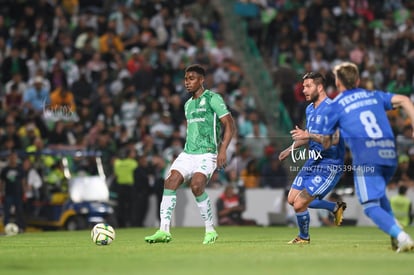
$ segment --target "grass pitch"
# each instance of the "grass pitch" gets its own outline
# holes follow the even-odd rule
[[[110,246],[97,246],[90,240],[90,231],[67,232],[63,231],[26,233],[15,236],[0,236],[0,273],[5,275],[20,274],[55,274],[59,275],[74,274],[190,274],[194,275],[205,274],[256,274],[336,274],[365,274],[414,274],[414,253],[398,254],[391,251],[389,237],[374,227],[311,228],[311,245],[288,245],[287,242],[297,235],[297,229],[285,227],[218,227],[219,239],[214,245],[202,245],[205,228],[172,228],[173,241],[167,244],[146,244],[143,237],[155,233],[155,228],[116,229],[116,239]],[[414,228],[410,227],[408,231],[413,237]]]

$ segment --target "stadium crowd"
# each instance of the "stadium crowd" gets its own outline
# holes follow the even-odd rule
[[[319,72],[333,80],[332,71],[334,66],[344,61],[350,61],[358,65],[361,75],[361,88],[383,90],[408,96],[414,102],[414,5],[413,1],[367,0],[358,0],[354,1],[340,0],[333,1],[319,0],[300,1],[296,0],[255,0],[247,1],[239,0],[236,10],[248,23],[248,31],[273,72],[274,81],[281,91],[281,99],[289,112],[294,125],[304,125],[304,111],[307,105],[302,90],[302,76],[309,71]],[[399,185],[414,187],[414,162],[414,141],[410,138],[413,130],[405,114],[398,110],[388,112],[396,138],[399,156],[399,168],[389,188],[395,188]],[[352,175],[345,175],[337,187],[353,187]],[[328,96],[333,98],[338,94],[332,80],[327,89]],[[350,163],[349,154],[345,163]]]
[[[272,158],[276,151],[266,138],[267,126],[255,110],[256,103],[243,79],[244,73],[238,64],[231,47],[225,44],[220,23],[220,15],[209,1],[203,0],[172,1],[154,0],[112,1],[84,1],[72,0],[54,1],[41,0],[37,1],[4,1],[8,5],[1,5],[0,20],[0,90],[1,108],[0,133],[1,137],[0,148],[3,168],[7,166],[10,153],[17,152],[21,163],[28,158],[32,164],[23,173],[35,170],[42,181],[42,187],[29,185],[24,187],[26,199],[30,199],[41,190],[40,199],[48,199],[51,192],[66,191],[64,171],[58,157],[40,155],[43,150],[61,151],[70,150],[98,151],[102,153],[103,166],[115,198],[117,194],[134,194],[118,198],[123,209],[139,196],[147,197],[153,192],[160,194],[165,173],[173,158],[183,149],[186,124],[183,107],[188,95],[183,86],[184,69],[190,64],[199,63],[207,68],[206,87],[222,95],[237,120],[239,131],[228,151],[229,168],[214,175],[212,187],[229,183],[237,183],[242,175],[252,183],[250,187],[269,186],[277,182],[277,187],[287,185],[286,174],[275,157],[269,166],[266,160]],[[280,180],[259,182],[261,168],[270,176],[275,175]],[[142,225],[142,219],[133,220],[120,216],[121,226],[129,224]],[[247,171],[243,167],[253,158],[257,159]],[[126,185],[134,192],[119,192]],[[259,137],[260,143],[251,142],[254,137]]]

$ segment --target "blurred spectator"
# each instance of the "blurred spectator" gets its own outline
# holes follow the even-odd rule
[[[200,28],[199,21],[193,16],[191,8],[188,6],[184,6],[186,7],[183,7],[182,13],[179,15],[176,21],[176,29],[178,34],[183,33],[185,26],[185,25],[189,23],[193,25],[196,31],[200,31]]]
[[[50,108],[52,112],[61,112],[62,115],[69,118],[70,117],[76,112],[76,106],[74,96],[73,94],[66,85],[62,85],[64,86],[59,87],[53,91],[50,95]]]
[[[171,122],[171,115],[168,111],[164,111],[161,116],[161,120],[157,122],[150,128],[150,132],[151,134],[154,138],[155,145],[157,146],[159,152],[160,151],[164,148],[164,145],[166,141],[171,135],[173,131],[173,126]]]
[[[134,192],[134,172],[138,165],[136,158],[136,154],[134,150],[127,150],[129,151],[122,152],[122,156],[114,160],[114,166],[113,168],[115,176],[117,199],[117,203],[116,214],[118,221],[120,227],[129,227],[133,225],[133,219],[134,221],[133,212],[134,202],[136,199],[136,192]]]
[[[28,69],[25,60],[21,57],[21,53],[20,49],[15,46],[11,48],[10,55],[4,58],[3,62],[1,66],[2,70],[1,71],[2,83],[6,83],[13,78],[11,77],[16,73],[20,73],[25,82],[28,78]]]
[[[38,137],[36,137],[29,145],[25,147],[25,151],[28,155],[29,153],[29,158],[32,163],[37,170],[40,171],[47,171],[55,164],[55,160],[52,156],[48,155],[44,155],[40,154],[41,151],[45,149],[45,143],[42,138]],[[46,175],[41,174],[45,177]]]
[[[77,35],[76,38],[74,45],[76,46],[74,47],[81,50],[83,49],[88,45],[95,51],[99,51],[99,38],[96,33],[96,30],[92,27],[85,27],[80,34]]]
[[[247,163],[246,167],[242,170],[240,174],[240,178],[243,182],[243,186],[246,188],[256,188],[260,187],[260,172],[258,168],[258,164],[257,160],[253,158]]]
[[[133,132],[136,126],[137,119],[141,114],[141,112],[140,107],[136,98],[133,92],[128,92],[124,94],[124,99],[121,104],[120,109],[120,123],[126,128],[128,135],[128,137],[133,137],[134,133]]]
[[[392,92],[398,94],[402,94],[408,96],[410,96],[413,92],[412,84],[410,82],[407,78],[405,70],[401,68],[397,70],[396,75],[396,79],[389,82],[386,88],[387,91]]]
[[[6,166],[1,170],[0,177],[0,192],[4,200],[3,208],[4,208],[3,224],[6,225],[10,222],[11,211],[13,206],[15,210],[14,215],[15,215],[16,223],[19,227],[19,231],[25,231],[26,225],[23,209],[23,197],[26,187],[25,173],[19,161],[18,154],[14,151],[9,154],[8,158],[8,162]]]
[[[56,121],[54,125],[47,138],[47,141],[50,148],[63,149],[69,145],[75,145],[75,140],[73,135],[67,128],[64,121],[60,120]]]
[[[79,79],[73,82],[70,88],[72,92],[74,97],[75,105],[78,107],[86,107],[88,108],[91,104],[91,99],[93,91],[93,87],[91,83],[88,79],[87,74],[85,69],[84,69],[82,70],[81,70]]]
[[[395,217],[401,226],[406,227],[407,227],[411,224],[413,219],[412,210],[412,204],[411,199],[407,197],[407,193],[408,187],[403,185],[398,188],[398,194],[390,198],[390,201],[391,207]]]
[[[409,169],[408,167],[410,177],[414,178],[414,146],[412,147],[408,150],[409,162]]]
[[[23,98],[22,93],[19,92],[18,86],[17,84],[13,84],[10,88],[10,92],[6,94],[5,99],[5,108],[6,110],[10,110],[14,108],[16,109],[20,109],[20,106],[21,108],[23,102]]]
[[[25,207],[25,214],[31,214],[35,210],[33,205],[35,201],[39,201],[41,199],[43,182],[42,179],[37,171],[33,166],[29,158],[25,158],[22,164],[26,177],[27,187],[25,191],[25,197],[26,201],[24,203]]]
[[[146,58],[142,58],[141,63],[139,67],[132,76],[132,83],[136,89],[136,95],[139,97],[143,97],[146,95],[150,94],[153,89],[155,88],[156,78],[155,72],[153,68]]]
[[[414,179],[413,175],[409,172],[408,167],[409,169],[409,161],[410,161],[409,157],[405,154],[401,154],[398,158],[398,165],[395,173],[393,177],[390,182],[390,188],[394,187],[403,186],[410,187],[414,187]]]
[[[249,219],[244,219],[242,216],[246,209],[245,201],[243,195],[238,194],[233,190],[236,188],[229,184],[224,190],[217,200],[216,204],[218,223],[220,226],[229,225],[234,225],[232,226],[241,225],[256,225],[256,221]]]
[[[17,132],[17,123],[14,117],[10,115],[5,118],[5,125],[4,129],[1,134],[0,143],[0,148],[4,150],[7,149],[13,149],[17,150],[21,148],[22,144],[19,136]],[[3,148],[3,147],[7,141],[12,143],[11,147],[9,148]]]
[[[237,177],[241,177],[241,172],[246,168],[248,163],[252,158],[252,154],[249,148],[245,146],[240,142],[239,141],[236,145],[236,149],[235,153],[232,157],[228,162],[229,162],[225,169],[226,174],[228,174],[232,171],[236,172]]]
[[[156,30],[152,28],[152,27],[150,24],[150,19],[147,17],[142,17],[139,21],[140,36],[139,41],[139,47],[143,48],[147,47],[150,40],[157,37]]]
[[[179,39],[175,37],[173,37],[170,42],[170,45],[167,50],[167,57],[168,59],[172,65],[173,69],[176,70],[181,71],[179,67],[180,61],[181,61],[186,58],[188,58],[185,49],[182,48],[179,43]]]
[[[104,107],[103,112],[98,115],[97,120],[102,121],[103,123],[103,127],[113,135],[117,133],[120,128],[121,124],[121,120],[119,116],[116,112],[114,106],[110,104],[105,104]]]
[[[150,26],[155,30],[157,39],[157,44],[161,46],[165,46],[168,41],[169,37],[169,35],[172,31],[171,28],[174,21],[173,17],[170,14],[170,10],[166,5],[162,5],[158,11],[155,15],[151,17],[150,22]]]
[[[46,192],[48,199],[54,193],[67,192],[68,190],[68,184],[64,172],[63,164],[60,158],[57,161],[52,164],[45,175],[45,178]]]
[[[266,125],[261,119],[258,112],[253,110],[248,113],[247,118],[245,121],[240,124],[239,125],[239,133],[242,137],[246,137],[253,134],[254,125],[256,124],[256,127],[258,127],[259,135],[265,138],[268,134],[267,127]]]
[[[101,81],[103,71],[107,69],[107,64],[103,58],[103,57],[100,52],[95,52],[92,56],[92,58],[87,62],[86,67],[87,72],[90,76],[94,87],[95,86]]]
[[[36,125],[34,121],[28,119],[25,122],[17,131],[17,133],[19,136],[21,143],[23,146],[27,146],[33,143],[35,139],[40,138],[41,140],[42,136],[40,130]]]
[[[281,162],[278,157],[278,154],[274,153],[271,158],[270,161],[264,164],[260,174],[261,179],[260,186],[267,188],[277,188],[286,189],[289,181],[288,175],[286,169],[283,167]]]
[[[29,87],[24,94],[23,98],[24,106],[26,109],[26,111],[31,110],[35,111],[37,113],[41,113],[45,107],[49,105],[50,101],[49,92],[50,91],[44,88],[43,87],[43,79],[40,77],[36,77],[34,80],[34,85],[33,87]]]
[[[23,95],[26,89],[27,89],[27,85],[25,81],[22,78],[22,76],[20,72],[18,72],[13,74],[11,79],[6,83],[5,84],[4,88],[6,95],[11,92],[11,88],[14,84],[15,85],[17,86],[17,90],[19,94]]]
[[[151,188],[154,184],[154,173],[149,163],[146,155],[138,155],[138,167],[134,171],[134,187],[136,195],[134,199],[134,219],[133,226],[143,227],[146,216],[148,211],[149,203],[149,199]]]
[[[140,68],[143,56],[141,55],[140,54],[140,49],[137,47],[133,47],[130,51],[130,56],[127,62],[126,66],[131,76],[135,74],[139,69]]]
[[[38,69],[34,76],[29,79],[27,83],[26,87],[33,87],[37,78],[41,78],[42,80],[42,84],[43,88],[49,91],[51,90],[51,83],[49,79],[47,77],[45,73],[46,72],[41,69]]]
[[[411,125],[407,124],[402,128],[401,132],[397,134],[396,139],[397,148],[399,153],[402,154],[407,154],[410,147],[414,146],[414,140],[412,139],[413,131]]]
[[[215,42],[217,44],[209,50],[209,52],[213,60],[213,65],[216,66],[224,61],[225,58],[233,58],[233,51],[230,47],[226,46],[223,38],[222,37],[218,37]]]
[[[258,121],[254,121],[252,125],[253,129],[252,128],[252,133],[245,135],[244,140],[244,145],[248,147],[251,151],[254,158],[259,159],[263,156],[264,150],[269,144],[270,142],[267,136],[261,134],[260,124]]]
[[[175,94],[169,98],[168,112],[170,113],[172,119],[172,123],[175,128],[179,128],[181,124],[185,121],[185,116],[183,112],[182,111],[183,107],[183,103],[179,95]]]
[[[120,37],[116,34],[115,29],[111,26],[109,26],[104,34],[100,36],[99,41],[100,47],[99,45],[100,52],[103,56],[103,60],[107,61],[106,62],[110,61],[114,54],[118,52],[119,53],[123,51],[124,49],[124,45]],[[108,22],[111,23],[111,21]]]
[[[118,32],[123,43],[125,48],[129,49],[138,45],[139,45],[139,29],[132,17],[128,14],[124,14],[122,21],[123,26],[121,32]]]

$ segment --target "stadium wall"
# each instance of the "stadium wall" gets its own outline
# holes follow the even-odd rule
[[[243,217],[256,220],[258,224],[265,226],[278,225],[293,225],[294,221],[294,213],[291,207],[285,203],[284,190],[272,189],[250,189],[246,191],[246,210]],[[179,189],[177,193],[177,203],[174,215],[173,214],[172,225],[176,227],[203,227],[204,223],[201,218],[193,196],[190,189]],[[362,208],[355,195],[343,195],[343,199],[347,202],[348,207],[344,213],[344,224],[362,226],[375,226],[365,215]],[[148,214],[145,222],[145,226],[152,227],[157,227],[159,224],[157,217],[159,216],[155,196],[150,197],[150,205]],[[224,189],[207,189],[212,205],[215,222],[217,220],[215,202]],[[320,226],[317,216],[317,210],[310,208],[311,220],[311,226],[315,227]],[[414,190],[410,189],[407,194],[414,203]],[[396,194],[398,190],[392,190],[388,192],[389,197]]]

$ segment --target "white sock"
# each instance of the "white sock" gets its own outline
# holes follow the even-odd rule
[[[403,231],[399,233],[397,237],[397,239],[399,243],[406,242],[408,240],[410,240],[410,236],[405,232]]]
[[[208,232],[215,231],[213,223],[213,217],[212,213],[211,202],[207,194],[208,193],[203,193],[203,194],[197,197],[196,196],[197,205],[200,211],[201,216],[203,219],[205,223],[205,228],[206,232]]]
[[[170,231],[171,218],[176,205],[176,192],[171,190],[164,190],[164,192],[161,203],[160,208],[160,230],[164,231],[169,233]]]

